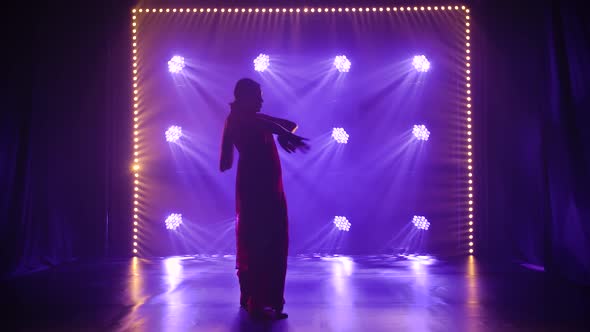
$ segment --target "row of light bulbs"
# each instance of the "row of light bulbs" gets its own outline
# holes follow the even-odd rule
[[[468,197],[467,201],[468,209],[468,228],[467,237],[468,251],[470,255],[474,253],[474,218],[473,183],[473,172],[472,131],[471,104],[472,106],[471,87],[471,70],[470,29],[470,16],[465,16],[466,37],[465,49],[466,55],[465,69],[466,75],[466,112],[467,128],[466,132],[467,140],[467,154],[468,190]]]
[[[139,222],[139,200],[140,196],[139,191],[139,168],[140,170],[139,161],[139,114],[139,101],[138,78],[137,37],[136,35],[137,31],[135,28],[136,24],[136,17],[133,15],[133,24],[132,34],[133,44],[132,56],[133,62],[132,66],[133,78],[133,143],[134,141],[133,150],[133,156],[134,160],[132,168],[134,173],[133,208],[133,253],[134,257],[138,253],[139,229],[138,230]]]
[[[471,104],[472,102],[471,91],[470,20],[470,16],[465,16],[466,36],[466,60],[465,64],[466,68],[466,80],[467,132],[467,161],[468,183],[468,224],[467,241],[469,254],[474,254],[474,220],[473,222],[474,204],[473,200],[472,131]],[[133,111],[134,116],[133,119],[134,125],[133,138],[134,144],[133,148],[134,160],[133,168],[134,174],[134,198],[133,202],[134,206],[133,223],[133,254],[136,255],[138,250],[139,190],[139,156],[138,147],[139,139],[138,135],[139,109],[138,98],[137,42],[136,17],[134,14],[132,23],[133,55],[133,92],[134,96]],[[151,12],[155,13],[160,12],[185,12],[189,13],[192,9],[163,9],[132,9],[133,13]],[[398,7],[389,8],[391,7],[375,7],[358,8],[359,12],[380,11],[398,11]],[[429,7],[400,7],[399,11],[424,10],[439,10],[439,6]],[[470,10],[463,6],[441,6],[440,10],[453,10],[464,10],[467,14]],[[266,8],[259,9],[257,8],[241,9],[235,8],[233,12],[267,12]],[[356,12],[357,8],[331,8],[331,12],[350,12],[348,11]],[[300,12],[301,8],[283,8],[281,12]],[[217,8],[209,9],[199,8],[199,12],[218,12]],[[315,12],[316,9],[303,8],[302,12]],[[318,8],[316,12],[329,12],[328,8]],[[280,8],[275,8],[274,12],[280,12]],[[268,8],[268,12],[273,12],[272,8]],[[191,12],[197,12],[195,7]],[[225,7],[219,10],[225,12]],[[232,12],[231,7],[227,12]]]
[[[145,9],[141,8],[132,10],[133,13],[143,13],[182,12],[188,13],[205,12],[223,12],[236,13],[243,12],[254,13],[263,12],[278,13],[282,12],[297,13],[302,12],[306,13],[311,12],[357,12],[355,11],[364,12],[403,11],[416,11],[447,10],[461,10],[468,13],[470,11],[464,6],[437,6],[415,7],[372,7],[334,8],[284,8],[227,8],[217,9],[219,8],[185,8],[173,8]]]

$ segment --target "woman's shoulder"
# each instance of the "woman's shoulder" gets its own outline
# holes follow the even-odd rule
[[[246,130],[246,131],[255,130],[260,128],[260,118],[253,114],[229,114],[226,120],[226,126],[233,130],[237,130],[241,131]]]

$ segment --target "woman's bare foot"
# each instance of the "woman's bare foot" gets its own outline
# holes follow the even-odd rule
[[[264,320],[271,320],[275,318],[275,314],[273,310],[269,308],[264,308],[253,306],[249,304],[246,309],[252,318]]]
[[[288,314],[284,312],[277,312],[279,311],[275,312],[275,318],[276,320],[280,320],[288,318]]]
[[[284,313],[283,310],[283,305],[277,307],[273,307],[273,309],[275,313],[275,319],[279,320],[284,319],[286,319],[288,316],[288,314]]]
[[[240,307],[246,310],[248,310],[248,304],[246,299],[241,298],[240,301]]]

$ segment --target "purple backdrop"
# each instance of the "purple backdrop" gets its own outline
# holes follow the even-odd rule
[[[465,54],[464,11],[437,11],[426,12],[270,13],[137,13],[140,178],[139,251],[143,255],[206,253],[234,253],[233,231],[235,170],[227,175],[218,172],[221,133],[235,82],[242,77],[251,77],[262,84],[264,101],[263,112],[293,120],[301,126],[298,133],[309,138],[314,149],[307,155],[281,153],[289,208],[292,252],[371,253],[409,251],[451,255],[466,253],[467,208]],[[432,64],[429,72],[419,74],[412,65],[412,57],[424,53]],[[170,125],[180,125],[185,136],[176,144],[164,140],[164,133]],[[333,66],[333,57],[344,53],[353,65],[348,73],[339,73]],[[270,67],[262,74],[253,69],[253,60],[261,52],[270,55]],[[180,74],[169,73],[167,63],[176,54],[184,56],[186,66]],[[171,213],[182,213],[183,225],[175,231],[165,229],[164,220]],[[431,133],[429,141],[417,141],[411,133],[414,124],[425,124]],[[330,138],[333,127],[343,127],[351,135],[347,144],[339,144]],[[411,223],[414,215],[426,216],[432,225],[428,231],[417,232]],[[348,233],[337,232],[332,222],[336,215],[346,216],[352,225]]]

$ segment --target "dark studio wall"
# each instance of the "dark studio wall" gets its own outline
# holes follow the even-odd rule
[[[477,143],[484,156],[477,158],[480,182],[479,190],[480,217],[480,253],[488,259],[517,261],[544,266],[550,274],[588,284],[590,277],[590,216],[587,211],[590,198],[587,172],[590,168],[589,139],[582,125],[588,121],[588,58],[589,54],[588,23],[583,23],[580,3],[551,1],[527,4],[491,3],[476,5],[474,10],[480,26],[478,38],[483,45],[474,47],[481,71],[477,79],[479,100],[474,103],[480,111],[478,122],[483,137]]]
[[[129,134],[125,125],[128,106],[128,77],[124,72],[129,68],[127,38],[128,3],[116,2],[116,6],[105,1],[99,5],[77,3],[41,4],[28,14],[32,28],[28,36],[14,35],[15,49],[30,48],[32,54],[14,58],[8,69],[13,82],[26,81],[22,86],[15,84],[7,95],[2,124],[2,187],[1,212],[2,272],[25,272],[80,258],[94,258],[125,251],[121,247],[129,248],[130,244],[123,240],[130,229],[128,224],[120,221],[129,209],[128,194],[127,161],[114,158],[129,155]],[[107,235],[106,224],[108,216],[111,220],[110,229]]]

